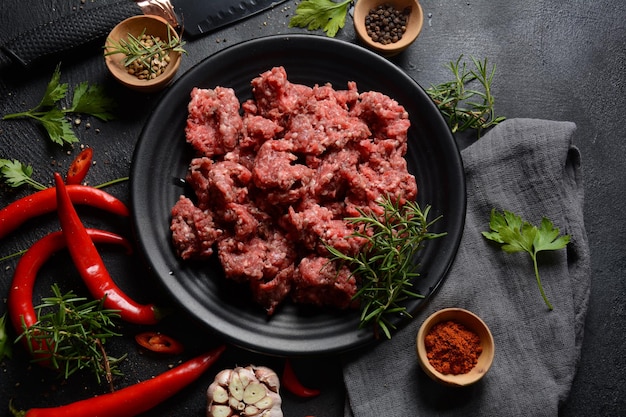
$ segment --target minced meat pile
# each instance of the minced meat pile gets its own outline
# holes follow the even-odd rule
[[[271,315],[287,297],[298,303],[344,308],[355,307],[353,298],[359,283],[346,267],[330,262],[325,245],[331,245],[344,253],[356,254],[366,242],[351,236],[355,226],[346,222],[344,218],[360,215],[359,210],[381,214],[382,209],[375,201],[384,195],[401,204],[417,196],[416,180],[407,170],[405,155],[407,148],[408,113],[396,101],[379,92],[358,92],[355,82],[349,82],[346,90],[336,90],[330,85],[307,86],[290,82],[283,67],[275,67],[251,81],[253,98],[241,103],[231,88],[192,89],[185,138],[198,154],[190,164],[186,180],[196,194],[192,198],[182,195],[172,210],[171,231],[177,253],[183,259],[207,259],[216,251],[227,278],[248,285],[255,300]]]

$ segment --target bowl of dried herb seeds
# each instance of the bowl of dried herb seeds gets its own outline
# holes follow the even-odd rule
[[[129,18],[116,25],[108,36],[104,48],[104,56],[106,65],[114,78],[124,85],[135,90],[145,92],[153,92],[158,91],[170,84],[179,68],[184,44],[176,30],[164,19],[157,16],[142,15]]]
[[[394,56],[405,50],[415,41],[422,29],[424,17],[423,12],[418,0],[358,0],[354,8],[353,19],[355,30],[361,42],[371,49],[384,56]]]

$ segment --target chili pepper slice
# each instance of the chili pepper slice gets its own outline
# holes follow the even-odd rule
[[[104,303],[105,308],[119,310],[121,318],[126,321],[137,324],[156,324],[163,314],[153,304],[142,305],[134,301],[117,286],[111,277],[99,253],[81,221],[69,197],[66,187],[60,174],[55,172],[54,176],[57,193],[57,201],[60,224],[66,239],[70,254],[87,287],[94,298],[100,299],[106,296]]]
[[[16,229],[28,220],[44,214],[54,212],[57,208],[56,187],[52,187],[39,191],[15,201],[0,210],[0,240],[4,237]],[[124,203],[112,195],[102,190],[90,186],[78,185],[67,185],[67,190],[73,203],[76,204],[92,206],[120,216],[129,216],[129,210]]]
[[[34,243],[21,257],[15,269],[11,286],[8,293],[7,306],[12,324],[18,334],[22,334],[23,326],[27,328],[35,324],[38,319],[32,300],[33,290],[38,272],[54,253],[66,247],[66,238],[60,230],[49,234]],[[86,229],[87,233],[93,241],[98,243],[119,244],[125,246],[130,253],[131,246],[127,239],[111,232],[95,229]],[[33,345],[38,342],[33,340],[32,352],[40,350],[46,346]],[[24,343],[29,343],[24,338]]]
[[[176,340],[159,332],[147,331],[136,335],[135,338],[136,342],[142,347],[152,352],[166,354],[176,355],[182,353],[184,349],[182,344]]]
[[[283,371],[282,380],[282,384],[284,388],[293,394],[305,398],[309,398],[314,397],[320,395],[321,391],[317,389],[314,389],[303,386],[302,384],[296,375],[290,360],[286,359]]]
[[[112,392],[58,407],[44,408],[35,408],[25,411],[19,411],[11,407],[11,411],[15,417],[54,417],[58,416],[71,417],[95,416],[102,417],[132,417],[145,412],[177,393],[200,377],[208,368],[214,364],[225,349],[225,346],[221,346],[211,351],[198,356],[178,366],[155,377]]]
[[[68,170],[65,183],[69,185],[81,184],[89,170],[90,169],[93,157],[93,152],[92,148],[86,148],[81,151],[73,161]]]

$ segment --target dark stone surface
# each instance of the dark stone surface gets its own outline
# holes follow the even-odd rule
[[[626,366],[623,336],[626,332],[626,246],[626,199],[623,193],[626,180],[626,136],[622,129],[626,96],[626,3],[616,0],[584,2],[541,1],[422,1],[425,17],[423,32],[410,49],[392,60],[424,87],[450,79],[444,65],[461,55],[485,58],[498,66],[493,85],[497,113],[509,118],[526,117],[574,121],[578,126],[574,142],[582,150],[585,185],[585,221],[592,253],[592,288],[579,370],[574,379],[572,390],[560,413],[561,417],[626,415]],[[120,118],[107,123],[88,118],[75,128],[81,142],[94,148],[97,162],[89,177],[93,185],[128,174],[136,138],[160,94],[146,95],[129,92],[109,78],[98,45],[62,59],[62,81],[75,85],[83,81],[102,84],[120,104]],[[1,363],[0,409],[4,409],[12,397],[17,407],[46,406],[61,404],[107,391],[78,376],[66,384],[38,366],[29,364],[27,354],[16,345],[14,358]],[[34,167],[36,177],[46,183],[55,170],[65,171],[77,150],[70,152],[48,142],[38,125],[25,121],[1,121],[0,126],[0,158],[17,159]],[[307,32],[287,26],[298,2],[288,1],[278,7],[187,44],[180,75],[208,55],[239,42],[269,34]],[[307,384],[322,387],[323,395],[307,402],[285,394],[285,416],[343,416],[343,393],[339,358],[296,359],[297,370]],[[64,14],[99,5],[103,1],[5,0],[0,7],[0,45],[21,31]],[[0,111],[1,115],[36,106],[58,61],[39,65],[29,70],[11,69],[0,72]],[[123,369],[126,375],[120,385],[130,384],[164,371],[170,361],[137,354],[130,340],[137,327],[122,325],[123,341],[110,344],[114,355],[127,351],[131,354]],[[188,389],[149,414],[204,416],[204,391],[215,374],[209,373]],[[128,292],[144,301],[161,295],[156,288],[132,286],[133,279],[146,279],[142,265],[113,251],[104,253],[115,276],[123,276]],[[59,228],[53,215],[34,221],[0,242],[0,257],[22,250],[48,230]],[[182,335],[193,352],[218,343],[217,336],[208,334],[182,313],[167,320],[160,328]],[[60,254],[42,271],[37,288],[37,295],[56,280],[80,292],[82,287],[65,254]],[[237,364],[261,363],[281,369],[282,360],[230,349],[214,370]],[[91,226],[124,232],[128,227],[125,221],[86,213],[86,220]],[[2,261],[0,273],[0,298],[5,299],[16,260]],[[0,189],[1,207],[28,192]],[[350,15],[337,38],[356,42]],[[127,184],[110,189],[113,194],[128,201]],[[7,309],[0,303],[0,315]]]

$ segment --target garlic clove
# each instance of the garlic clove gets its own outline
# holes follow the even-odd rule
[[[230,381],[228,385],[228,390],[230,393],[230,395],[239,401],[243,401],[243,395],[244,389],[239,374],[236,372],[232,372],[231,375]]]
[[[258,415],[260,410],[256,407],[252,405],[247,405],[249,406],[246,406],[243,412],[243,415],[246,416],[256,416]]]
[[[255,383],[250,383],[245,389],[243,395],[243,401],[247,404],[252,404],[256,403],[267,395],[267,390],[266,386],[259,382]]]
[[[255,368],[255,374],[258,380],[267,385],[273,392],[278,392],[280,387],[280,381],[278,375],[271,369],[267,367],[260,366]]]
[[[210,412],[209,416],[212,417],[228,417],[232,416],[232,409],[227,405],[214,405],[210,407]]]
[[[279,378],[273,370],[265,367],[256,367],[251,365],[244,368],[240,367],[230,370],[224,370],[218,373],[213,382],[207,390],[207,417],[284,417],[281,408],[282,402],[279,392]]]
[[[212,399],[214,403],[223,404],[227,404],[229,400],[229,394],[227,390],[227,389],[220,385],[216,385],[214,389],[212,395]]]

